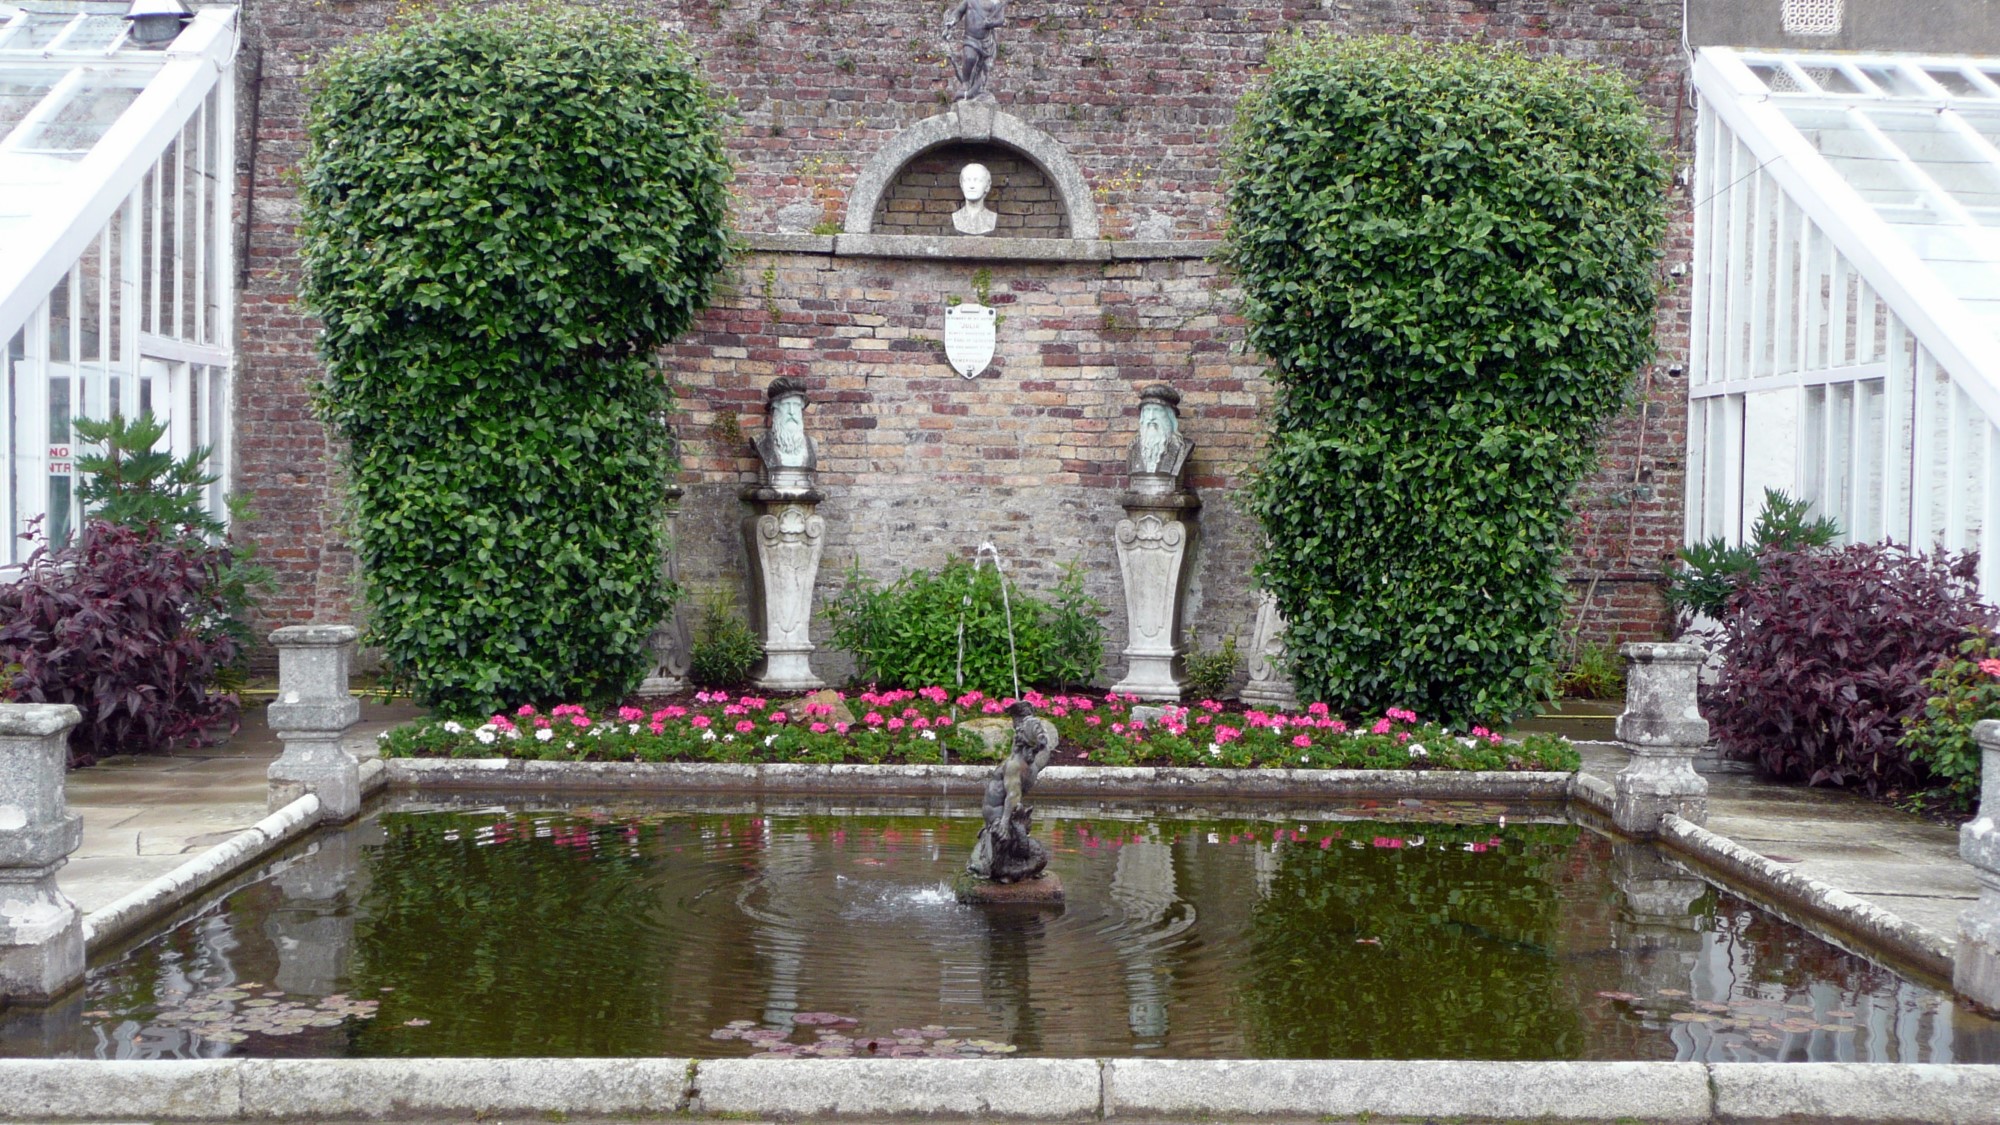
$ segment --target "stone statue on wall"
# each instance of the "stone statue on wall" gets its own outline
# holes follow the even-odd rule
[[[1003,884],[1041,878],[1051,856],[1047,846],[1030,835],[1033,810],[1024,800],[1042,769],[1047,766],[1056,744],[1053,725],[1034,715],[1032,705],[1018,700],[1007,709],[1014,722],[1011,750],[997,775],[987,783],[982,803],[983,827],[967,867],[968,874]]]
[[[988,72],[996,54],[998,29],[1004,23],[1007,0],[956,0],[946,17],[947,26],[960,25],[961,40],[954,57],[959,87],[955,101],[994,100],[986,90]]]
[[[768,411],[768,430],[754,444],[768,471],[816,469],[816,454],[813,443],[804,428],[804,411],[808,402],[805,384],[789,377],[780,377],[772,382],[767,393]]]
[[[997,226],[997,215],[986,207],[985,200],[991,189],[992,179],[990,171],[982,163],[967,163],[960,172],[960,187],[966,203],[951,215],[954,228],[962,234],[983,235],[991,233]]]
[[[1178,406],[1181,396],[1172,388],[1163,384],[1155,384],[1142,389],[1138,435],[1133,444],[1128,461],[1128,470],[1135,475],[1176,481],[1195,445],[1192,441],[1180,436]],[[1135,488],[1140,486],[1135,478]]]

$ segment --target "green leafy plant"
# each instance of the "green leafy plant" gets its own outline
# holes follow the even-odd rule
[[[1559,674],[1557,691],[1564,696],[1595,700],[1615,700],[1624,698],[1625,676],[1623,660],[1615,646],[1609,644],[1587,643],[1579,646]]]
[[[1621,79],[1559,60],[1385,39],[1296,38],[1273,49],[1269,75],[1240,104],[1229,156],[1229,260],[1242,284],[1249,342],[1271,359],[1276,388],[1267,451],[1246,498],[1271,544],[1257,572],[1287,618],[1286,643],[1300,694],[1354,714],[1400,705],[1453,722],[1505,717],[1535,706],[1550,689],[1564,595],[1560,577],[1572,489],[1594,462],[1597,435],[1653,352],[1654,268],[1665,223],[1666,164],[1644,109]]]
[[[690,675],[695,683],[706,687],[735,688],[747,682],[753,669],[764,654],[761,641],[736,612],[731,599],[725,594],[718,593],[707,600],[696,629],[690,652]]]
[[[1813,517],[1810,501],[1792,499],[1780,490],[1765,489],[1763,506],[1753,525],[1750,542],[1732,547],[1721,536],[1682,548],[1667,570],[1664,595],[1670,608],[1684,614],[1699,614],[1720,622],[1731,595],[1759,577],[1759,559],[1768,552],[1808,550],[1830,547],[1841,535],[1838,523],[1830,517]]]
[[[1101,607],[1083,591],[1081,570],[1068,567],[1049,602],[1009,585],[1003,602],[1000,572],[958,560],[935,572],[910,572],[888,587],[878,586],[855,566],[849,572],[841,595],[828,607],[835,643],[855,656],[862,676],[887,688],[956,683],[963,621],[963,687],[998,694],[1012,694],[1016,661],[1022,687],[1063,687],[1089,682],[1102,664]],[[1011,612],[1013,645],[1010,655],[1008,621]]]
[[[686,51],[656,28],[589,7],[499,7],[428,14],[335,54],[315,67],[302,186],[303,300],[324,321],[322,413],[346,441],[355,545],[372,613],[371,635],[422,702],[455,712],[479,712],[527,699],[611,697],[633,687],[648,666],[647,637],[673,596],[661,574],[665,482],[675,470],[668,392],[652,350],[685,331],[708,300],[725,255],[728,165],[716,124],[717,104]]]
[[[206,468],[210,451],[202,446],[179,458],[159,447],[168,430],[168,424],[146,411],[131,419],[115,413],[103,421],[77,417],[72,424],[80,441],[99,448],[78,454],[75,466],[83,478],[77,493],[85,510],[99,518],[138,529],[152,525],[169,532],[187,531],[212,539],[222,536],[226,527],[210,510],[203,491],[220,478]]]
[[[248,622],[255,594],[269,584],[270,571],[255,562],[255,543],[225,543],[227,525],[213,514],[205,492],[220,477],[208,470],[209,448],[200,446],[181,458],[159,448],[167,432],[167,424],[146,411],[131,419],[115,414],[105,420],[73,419],[78,439],[95,447],[75,458],[82,481],[77,492],[88,517],[118,524],[150,538],[181,540],[182,551],[215,556],[214,589],[201,592],[202,605],[213,594],[223,612],[201,612],[192,623],[207,636],[226,634],[234,641],[233,658],[213,670],[203,687],[224,692],[239,690],[248,679],[244,658],[253,642]],[[233,520],[239,523],[250,515],[232,496],[226,501]]]
[[[1214,650],[1191,648],[1184,658],[1184,687],[1189,697],[1198,700],[1222,700],[1238,667],[1238,648],[1234,637],[1228,637]]]
[[[1972,735],[1974,725],[1981,720],[2000,719],[2000,652],[1996,652],[1995,636],[1982,628],[1959,643],[1956,654],[1942,661],[1922,685],[1929,694],[1921,713],[1907,724],[1899,744],[1912,761],[1930,772],[1942,785],[1951,804],[1961,810],[1972,811],[1978,802],[1982,773],[1982,752]]]

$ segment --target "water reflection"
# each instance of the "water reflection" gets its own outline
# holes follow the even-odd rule
[[[672,812],[641,805],[408,811],[383,814],[322,837],[204,915],[93,970],[83,997],[57,1009],[0,1011],[0,1051],[127,1058],[256,1055],[1022,1054],[1055,1056],[1805,1059],[2000,1061],[1997,1025],[1726,896],[1648,849],[1611,842],[1563,821],[1501,823],[1493,808],[1359,807],[1222,819],[1181,819],[1045,804],[1041,810],[1070,902],[1062,912],[965,908],[941,884],[957,870],[979,827],[959,810],[918,804],[862,815],[799,804]]]

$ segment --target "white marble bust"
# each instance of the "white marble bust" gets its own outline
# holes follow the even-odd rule
[[[960,172],[960,187],[966,203],[952,214],[953,227],[962,234],[983,235],[993,232],[997,223],[997,214],[985,207],[985,200],[991,190],[992,180],[990,171],[982,163],[967,163]]]

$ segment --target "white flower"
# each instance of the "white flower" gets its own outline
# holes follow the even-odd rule
[[[774,733],[766,736],[762,744],[767,747],[771,746],[777,739],[777,735]]]
[[[389,731],[383,731],[378,733],[376,737],[379,742],[387,739],[391,736]]]
[[[1468,737],[1463,737],[1458,740],[1467,748],[1477,748],[1478,742],[1476,739]]]
[[[723,735],[723,741],[733,743],[736,739],[735,734],[731,733]]]
[[[1420,743],[1411,743],[1408,748],[1408,754],[1413,759],[1422,759],[1428,757],[1428,750]]]
[[[457,722],[452,720],[447,720],[442,725],[442,729],[449,733],[456,734],[460,734],[464,733],[465,728]]]
[[[512,742],[521,738],[521,733],[518,728],[510,728],[505,733],[505,737]]]
[[[920,732],[920,737],[926,740],[936,741],[936,736],[935,732],[928,729]]]
[[[637,735],[640,730],[640,724],[636,723],[632,723],[628,725],[628,734]]]
[[[491,745],[497,741],[497,733],[489,727],[482,727],[474,732],[474,737],[480,744]]]
[[[1220,744],[1212,743],[1209,749],[1210,756],[1219,756],[1221,752]]]
[[[575,750],[575,744],[573,740],[565,740],[565,749]]]
[[[547,742],[552,741],[554,734],[552,729],[548,728],[541,728],[536,731],[535,736],[538,741]]]
[[[711,742],[716,740],[716,733],[711,729],[703,730],[702,740],[706,742]]]

